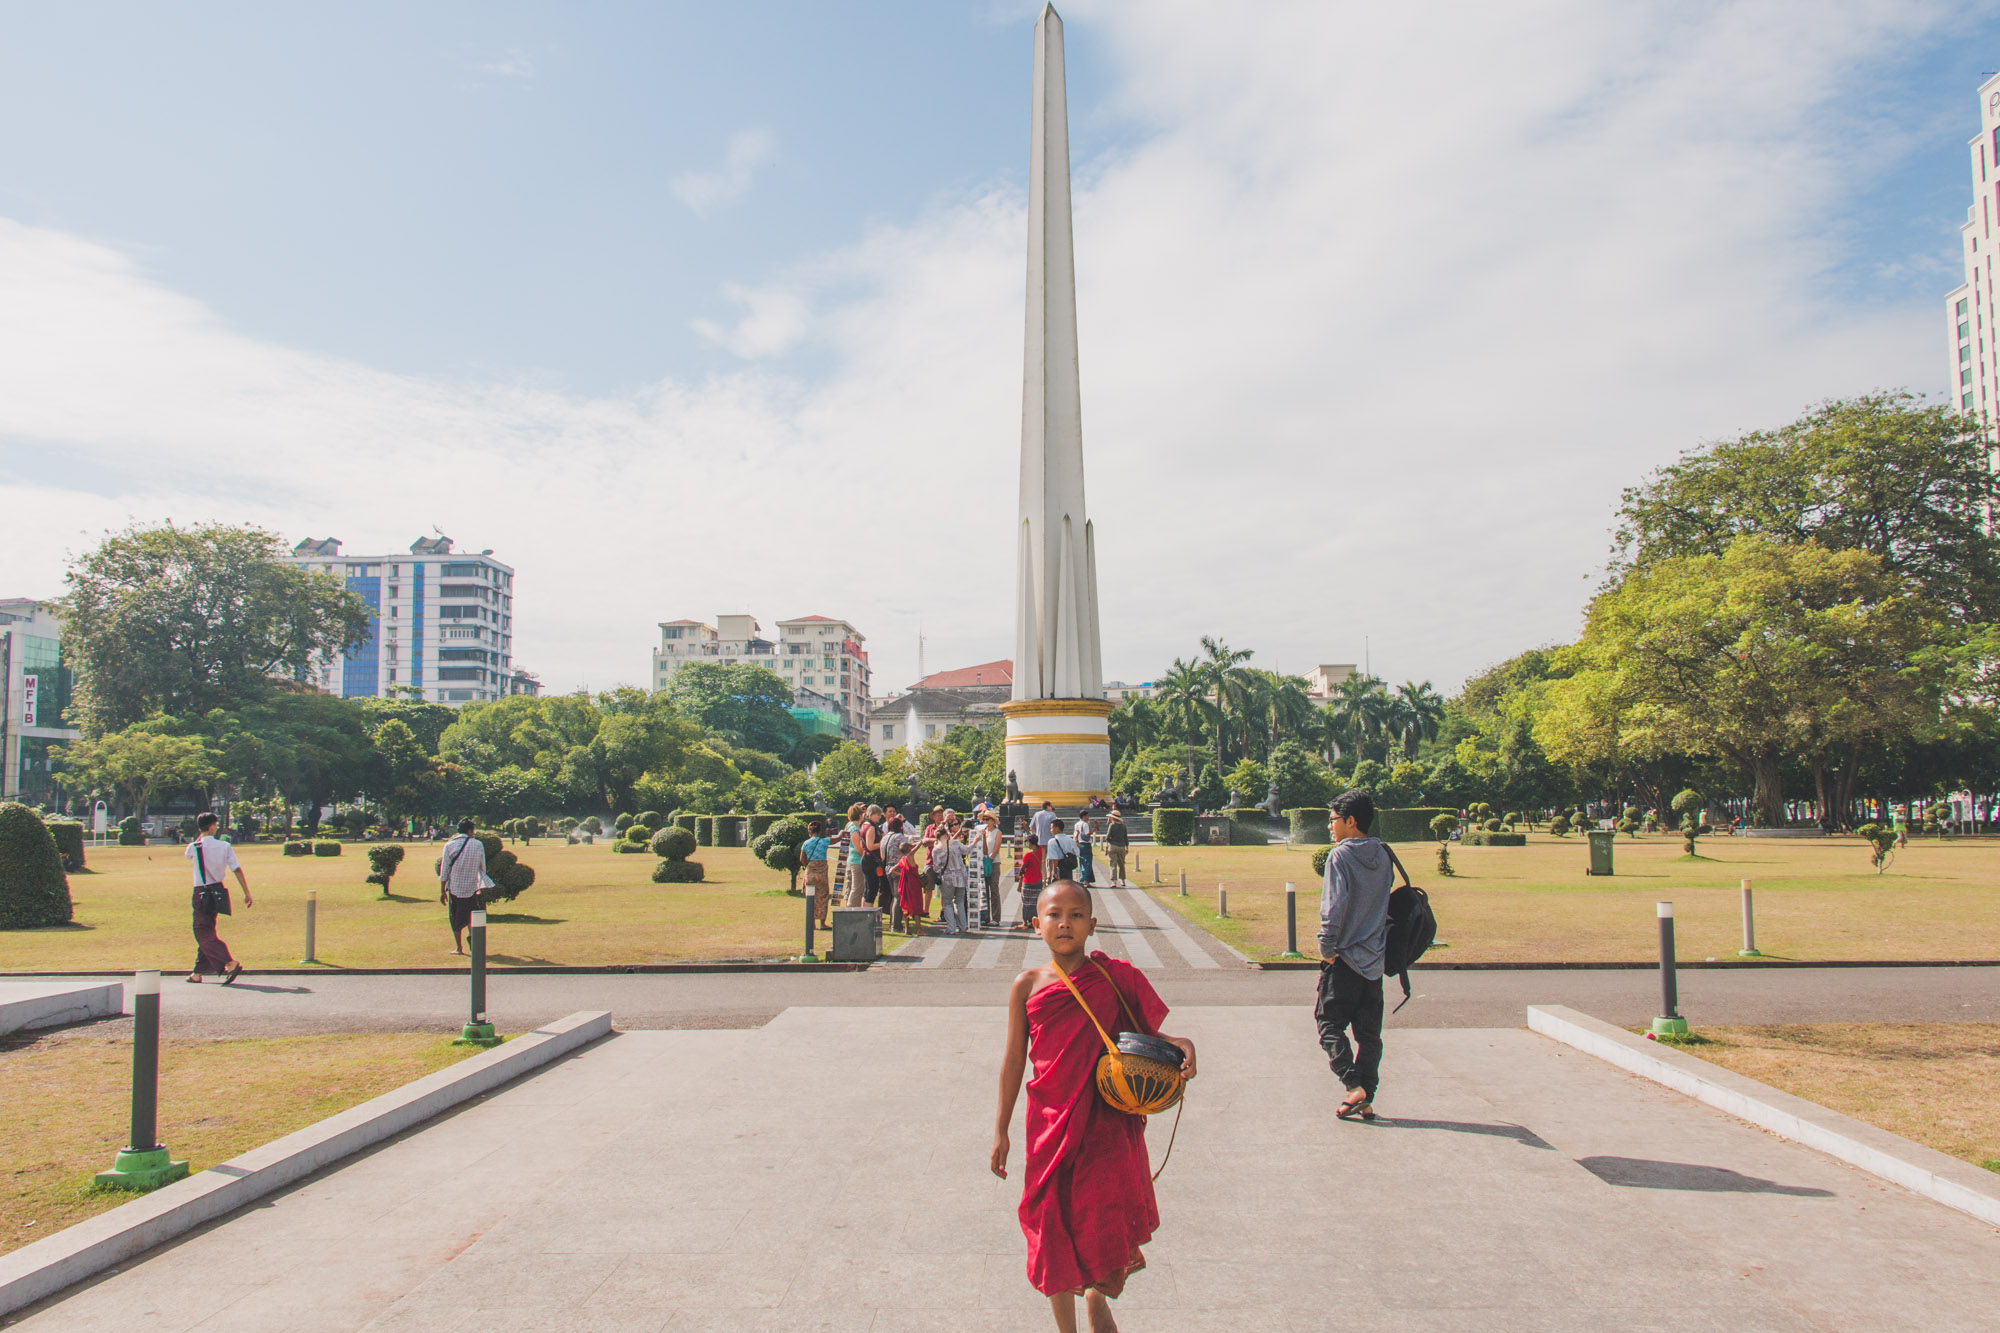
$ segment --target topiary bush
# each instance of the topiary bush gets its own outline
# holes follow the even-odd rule
[[[1194,811],[1184,807],[1156,809],[1153,819],[1154,842],[1166,846],[1188,846],[1192,844],[1194,832]]]
[[[1690,788],[1679,792],[1671,801],[1671,809],[1680,816],[1679,831],[1683,838],[1683,851],[1685,856],[1692,857],[1697,855],[1696,847],[1698,837],[1711,832],[1711,826],[1700,819],[1704,798],[1700,792]]]
[[[311,842],[312,854],[316,857],[339,857],[342,852],[342,844],[336,840],[326,839],[318,839]]]
[[[1497,831],[1480,829],[1467,832],[1461,840],[1464,846],[1524,846],[1527,840],[1525,833]]]
[[[1377,811],[1370,834],[1386,842],[1419,842],[1435,840],[1431,822],[1440,814],[1456,814],[1441,807],[1404,807]]]
[[[1570,821],[1566,815],[1558,814],[1550,823],[1549,831],[1554,837],[1567,837],[1571,831]]]
[[[366,853],[371,873],[366,877],[365,882],[378,885],[384,897],[389,896],[391,881],[405,856],[405,850],[401,845],[389,844],[369,848]]]
[[[489,901],[511,901],[532,886],[536,875],[532,868],[520,862],[514,853],[505,849],[500,834],[490,831],[478,831],[473,835],[481,841],[486,853],[486,874],[494,882],[493,887],[482,890],[483,897]]]
[[[56,845],[66,873],[76,873],[85,869],[85,836],[83,823],[72,820],[49,819],[44,822]]]
[[[1456,814],[1446,811],[1433,816],[1429,827],[1438,844],[1438,872],[1448,878],[1456,875],[1451,863],[1449,847],[1451,836],[1458,828],[1459,820]]]
[[[1872,822],[1858,826],[1854,832],[1871,846],[1872,863],[1878,875],[1884,871],[1897,842],[1897,834],[1892,825]]]
[[[616,816],[613,823],[614,832],[622,833],[626,831],[634,821],[634,815],[627,813],[621,813]]]
[[[734,847],[743,845],[746,817],[738,815],[719,815],[714,817],[716,846]]]
[[[67,925],[73,918],[73,906],[60,852],[40,815],[23,803],[0,801],[0,930],[40,928]]]
[[[577,827],[594,835],[603,833],[603,825],[599,818],[593,815],[584,818]]]
[[[1485,832],[1495,834],[1501,832],[1504,827],[1503,821],[1497,818],[1489,818],[1480,827]]]
[[[1308,807],[1286,809],[1285,814],[1288,824],[1288,842],[1301,845],[1330,845],[1331,837],[1328,827],[1330,812],[1328,808]]]
[[[1311,858],[1314,876],[1323,882],[1325,874],[1326,864],[1332,850],[1332,843],[1317,848],[1312,854]]]
[[[281,845],[281,854],[286,857],[305,856],[311,854],[311,848],[308,842],[301,840],[288,840]]]
[[[524,840],[531,844],[533,838],[543,835],[544,829],[543,822],[538,818],[531,815],[522,819],[519,824],[520,833]]]
[[[676,826],[684,828],[691,833],[696,831],[698,816],[690,813],[684,813],[675,815],[672,821]]]
[[[621,838],[612,844],[612,851],[619,854],[638,854],[647,852],[649,849],[647,841],[632,841]]]
[[[660,860],[652,871],[652,882],[660,884],[701,882],[704,877],[704,868],[701,863],[690,860]]]
[[[695,833],[698,845],[703,846],[715,846],[715,816],[702,815],[695,818]]]
[[[697,846],[694,834],[678,826],[657,831],[650,841],[650,849],[653,855],[664,859],[683,860],[692,855]]]
[[[199,836],[199,831],[195,816],[191,815],[182,816],[178,823],[178,830],[181,837],[187,840],[191,840]]]
[[[765,812],[752,814],[746,817],[746,838],[752,841],[767,833],[779,822],[792,816],[782,814]]]
[[[777,820],[753,845],[760,860],[773,869],[786,871],[790,877],[788,892],[798,893],[798,873],[801,867],[799,852],[809,833],[805,820],[788,816]]]
[[[641,822],[656,830],[664,825],[664,818],[660,812],[655,810],[641,811],[636,817],[635,822]]]
[[[118,846],[144,846],[146,841],[139,816],[133,815],[120,820],[118,824]]]

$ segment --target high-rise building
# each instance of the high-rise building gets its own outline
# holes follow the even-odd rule
[[[864,636],[848,622],[815,615],[777,622],[778,639],[766,638],[757,619],[747,614],[719,615],[714,626],[687,619],[659,623],[660,643],[653,651],[653,687],[665,690],[681,665],[691,661],[752,664],[769,667],[793,687],[797,708],[820,711],[824,700],[834,704],[842,736],[858,741],[867,739],[869,672]]]
[[[337,576],[368,605],[371,615],[367,641],[341,659],[327,658],[315,663],[308,680],[322,691],[347,697],[400,695],[449,704],[494,700],[521,690],[512,661],[512,598],[515,571],[486,552],[455,553],[450,537],[417,538],[406,553],[372,556],[343,555],[339,539],[300,541],[290,559],[304,568]]]
[[[77,738],[80,732],[64,723],[63,715],[70,702],[74,676],[63,662],[60,643],[61,619],[50,605],[32,599],[0,598],[0,798],[39,804],[52,804],[58,794],[53,783],[49,749]]]
[[[2000,75],[1994,75],[1979,87],[1982,131],[1969,142],[1969,161],[1974,199],[1961,230],[1965,282],[1947,296],[1948,373],[1955,401],[1962,412],[1975,415],[1991,434],[2000,411],[2000,347],[1996,347],[1994,262],[1996,257],[1995,230],[2000,224]]]

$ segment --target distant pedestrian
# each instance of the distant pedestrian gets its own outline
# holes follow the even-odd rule
[[[1057,819],[1051,822],[1051,835],[1044,849],[1045,861],[1045,883],[1074,879],[1078,862],[1078,849],[1074,838],[1065,832],[1063,820]]]
[[[1104,839],[1112,887],[1129,887],[1126,881],[1126,866],[1129,841],[1129,833],[1121,813],[1114,809],[1107,817]]]
[[[970,850],[962,838],[956,812],[947,816],[944,835],[933,844],[930,863],[935,875],[940,896],[940,915],[947,931],[954,934],[961,933],[967,928],[967,893],[969,882],[967,858]]]
[[[828,860],[830,841],[825,834],[824,820],[815,819],[808,822],[809,837],[800,847],[800,859],[806,885],[812,897],[815,922],[819,928],[827,928],[830,909],[830,886]]]
[[[863,870],[867,885],[868,900],[886,915],[892,912],[894,905],[888,867],[882,856],[882,832],[883,812],[880,806],[871,805],[866,808],[861,830],[863,841]]]
[[[1388,931],[1388,906],[1393,885],[1392,856],[1386,844],[1369,835],[1375,813],[1371,796],[1365,791],[1349,790],[1332,799],[1329,830],[1336,842],[1327,859],[1322,895],[1319,946],[1321,962],[1315,1010],[1321,1045],[1328,1055],[1332,1071],[1350,1091],[1337,1112],[1338,1118],[1373,1120],[1382,1050],[1384,956]],[[1348,1030],[1352,1030],[1355,1049],[1349,1049]]]
[[[1052,826],[1056,820],[1051,801],[1043,800],[1041,807],[1032,817],[1031,826],[1035,841],[1038,846],[1046,847],[1050,839]]]
[[[894,869],[894,887],[897,898],[897,905],[904,919],[906,929],[912,934],[916,933],[922,918],[925,902],[923,874],[917,864],[920,843],[906,841]]]
[[[230,914],[228,888],[222,876],[232,871],[243,894],[243,905],[247,908],[254,906],[251,891],[232,845],[215,836],[217,817],[206,811],[197,817],[198,838],[184,847],[184,856],[192,862],[192,930],[199,949],[194,967],[186,981],[198,984],[204,975],[221,975],[225,985],[234,983],[243,970],[215,930],[218,915]]]
[[[487,873],[485,848],[482,841],[474,836],[475,821],[467,817],[459,822],[458,835],[444,844],[439,861],[440,902],[448,907],[449,921],[454,939],[454,954],[464,954],[463,933],[470,926],[472,913],[484,907],[483,890],[494,885]]]
[[[1076,878],[1078,882],[1087,886],[1094,883],[1093,843],[1095,830],[1088,814],[1080,814],[1075,822],[1073,836],[1077,850],[1078,862]]]
[[[1040,846],[1031,841],[1021,854],[1016,873],[1021,893],[1020,919],[1015,928],[1023,930],[1030,929],[1036,912],[1036,902],[1044,882],[1044,852]]]
[[[998,859],[1002,841],[997,814],[990,810],[982,815],[972,840],[972,854],[979,857],[983,888],[982,924],[991,925],[998,924]]]
[[[867,887],[863,871],[865,839],[863,835],[863,817],[867,808],[864,803],[857,802],[849,807],[848,818],[843,834],[846,860],[846,880],[842,906],[852,908],[863,906]]]

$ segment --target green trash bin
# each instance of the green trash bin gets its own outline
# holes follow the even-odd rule
[[[1588,873],[1594,876],[1610,876],[1614,874],[1613,865],[1615,831],[1593,830],[1588,833],[1590,849],[1590,865]]]

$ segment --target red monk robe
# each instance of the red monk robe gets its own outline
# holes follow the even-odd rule
[[[1159,1221],[1144,1133],[1145,1120],[1107,1106],[1094,1088],[1095,1065],[1105,1051],[1102,1039],[1067,987],[1057,980],[1035,992],[1026,1002],[1032,1070],[1025,1113],[1026,1173],[1019,1215],[1027,1241],[1027,1274],[1037,1290],[1049,1295],[1095,1287],[1108,1296],[1118,1296],[1127,1275],[1145,1266],[1139,1247],[1150,1238]],[[1169,1010],[1141,971],[1098,950],[1070,976],[1097,1019],[1113,1037],[1135,1028],[1104,973],[1108,972],[1147,1032],[1156,1032]]]

